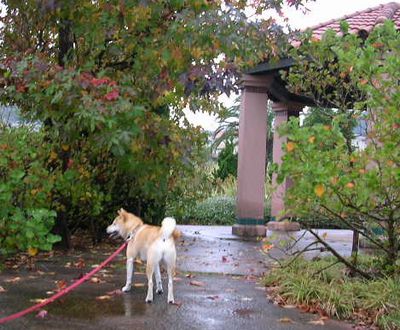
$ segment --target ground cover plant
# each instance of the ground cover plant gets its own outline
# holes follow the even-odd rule
[[[285,268],[279,267],[273,269],[264,279],[264,283],[269,287],[268,291],[271,298],[282,306],[295,305],[304,311],[318,313],[323,321],[324,317],[353,320],[360,324],[369,327],[373,325],[383,329],[398,329],[400,325],[400,317],[399,313],[400,303],[400,284],[398,275],[391,277],[383,277],[371,281],[367,281],[349,276],[346,266],[336,262],[335,258],[330,257],[315,260],[311,262],[302,258],[298,259]],[[379,268],[379,259],[363,256],[360,261],[360,267],[372,272]]]

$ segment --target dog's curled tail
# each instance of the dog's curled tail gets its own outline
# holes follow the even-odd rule
[[[174,218],[170,217],[167,217],[163,219],[161,227],[162,235],[163,239],[167,239],[171,237],[171,234],[172,236],[174,232],[176,227],[176,221]]]

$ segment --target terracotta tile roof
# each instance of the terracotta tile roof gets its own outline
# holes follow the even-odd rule
[[[340,22],[344,20],[348,22],[349,26],[349,32],[358,34],[363,33],[368,33],[376,26],[388,19],[393,20],[400,31],[400,2],[391,2],[386,4],[382,4],[378,6],[369,8],[338,18],[307,28],[313,30],[313,36],[320,39],[327,29],[332,29],[338,32],[340,31]]]

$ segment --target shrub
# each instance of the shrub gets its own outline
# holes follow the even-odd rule
[[[236,220],[236,198],[229,196],[214,196],[207,199],[198,203],[182,217],[185,224],[189,224],[204,225],[231,225],[235,224]],[[268,222],[270,215],[270,210],[268,205],[265,209],[265,218]]]
[[[51,208],[50,200],[54,183],[45,162],[48,151],[43,143],[41,132],[29,127],[12,128],[4,126],[0,128],[0,201],[1,205],[0,212],[0,255],[20,250],[29,250],[34,254],[38,250],[50,250],[53,244],[59,240],[58,236],[53,235],[49,232],[53,227],[56,214]]]

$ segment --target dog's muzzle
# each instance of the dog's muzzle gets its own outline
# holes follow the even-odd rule
[[[116,227],[112,225],[112,226],[107,227],[107,228],[106,232],[108,233],[110,238],[115,238],[119,236],[120,235],[119,232]]]

